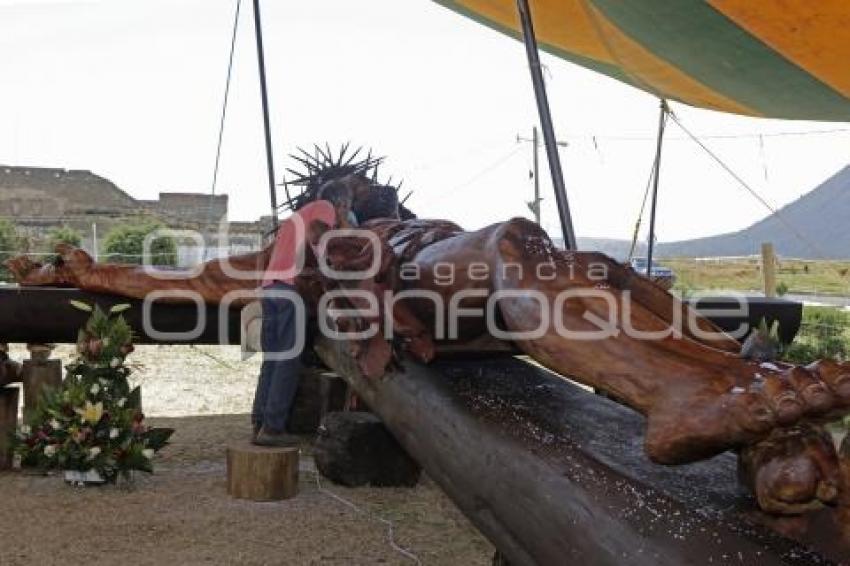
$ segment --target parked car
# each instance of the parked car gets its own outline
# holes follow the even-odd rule
[[[671,268],[660,265],[653,260],[650,272],[650,278],[658,283],[667,289],[671,288],[675,282],[676,278],[675,274]],[[647,258],[643,257],[636,257],[631,259],[629,263],[632,268],[638,273],[645,276],[647,273]]]

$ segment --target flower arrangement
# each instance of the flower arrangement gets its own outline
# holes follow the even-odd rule
[[[86,324],[79,332],[77,344],[78,357],[67,368],[66,378],[60,388],[46,391],[37,407],[17,431],[14,439],[15,451],[20,457],[22,466],[78,472],[94,472],[104,481],[113,482],[120,476],[129,479],[132,470],[153,472],[152,457],[166,444],[174,430],[146,427],[141,409],[141,392],[139,386],[131,390],[127,379],[132,369],[125,364],[126,358],[133,350],[131,329],[121,314],[130,305],[116,305],[106,312],[99,307],[71,300],[74,307],[92,313]]]

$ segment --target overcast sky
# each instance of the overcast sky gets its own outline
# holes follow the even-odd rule
[[[522,45],[426,0],[314,0],[307,2],[265,0],[263,16],[276,163],[279,179],[294,148],[320,142],[365,144],[387,157],[384,173],[405,179],[405,187],[415,191],[408,203],[422,217],[450,218],[470,229],[529,212],[531,146],[515,142],[517,133],[528,136],[537,116]],[[0,164],[89,169],[108,178],[137,198],[155,198],[159,190],[209,193],[235,0],[0,1]],[[630,238],[653,155],[658,102],[649,95],[584,69],[545,55],[548,85],[557,134],[570,145],[561,152],[578,235]],[[774,205],[789,203],[850,162],[850,132],[779,136],[767,134],[850,128],[850,124],[778,121],[737,117],[675,105],[674,110],[693,131],[703,135],[745,134],[743,138],[705,140]],[[744,228],[767,212],[672,124],[663,158],[658,233],[663,242]],[[269,210],[250,0],[244,0],[242,10],[218,190],[230,195],[230,219],[253,219]],[[544,226],[557,235],[557,216],[547,176],[544,182]]]

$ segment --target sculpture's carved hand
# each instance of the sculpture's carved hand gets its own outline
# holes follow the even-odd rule
[[[11,272],[16,282],[22,286],[67,286],[84,287],[84,278],[91,270],[94,261],[84,250],[65,244],[58,244],[55,249],[57,256],[54,262],[44,264],[34,261],[27,256],[19,256],[3,262]]]

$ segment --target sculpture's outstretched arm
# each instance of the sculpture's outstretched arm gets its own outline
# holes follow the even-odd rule
[[[5,263],[21,286],[70,286],[97,293],[115,294],[143,300],[152,291],[173,291],[182,293],[171,298],[163,297],[163,302],[185,302],[190,300],[189,292],[197,293],[206,303],[218,303],[231,291],[256,289],[262,277],[269,259],[270,247],[258,252],[208,261],[187,272],[121,264],[97,263],[84,250],[61,244],[57,249],[58,257],[55,263],[41,265],[22,255]]]

